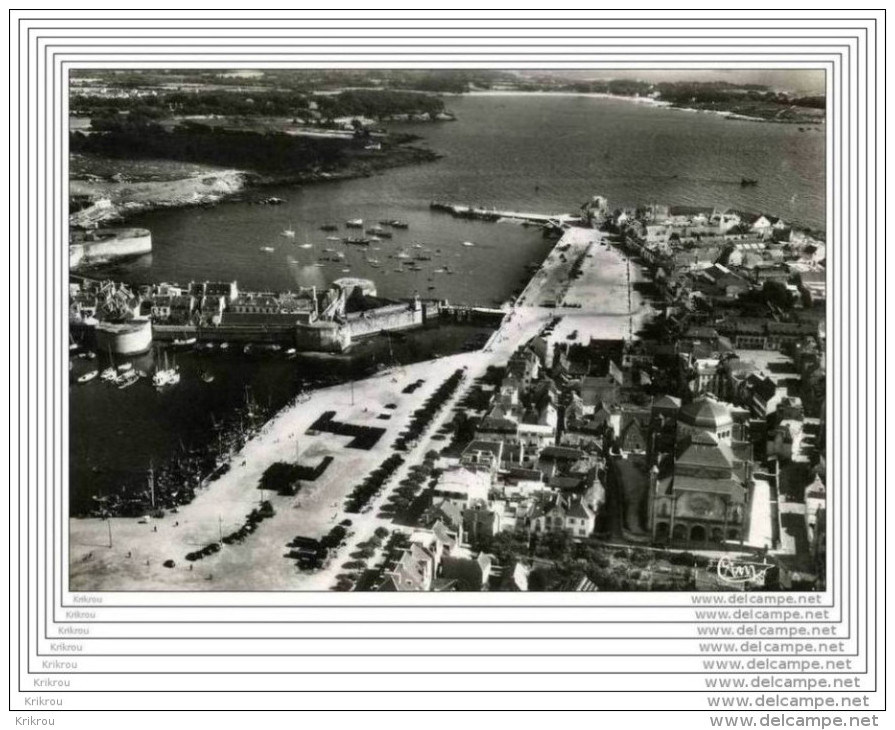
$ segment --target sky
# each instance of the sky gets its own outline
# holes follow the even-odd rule
[[[807,95],[819,95],[824,93],[824,70],[763,69],[747,70],[731,69],[703,70],[686,69],[676,70],[645,70],[625,69],[623,70],[550,72],[555,75],[561,75],[583,79],[606,80],[616,78],[641,80],[651,82],[674,81],[723,81],[742,84],[746,83],[767,85],[776,91],[786,91]]]

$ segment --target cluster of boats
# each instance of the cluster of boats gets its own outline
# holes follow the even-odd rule
[[[159,389],[178,384],[181,378],[179,370],[176,364],[168,366],[166,359],[164,367],[158,368],[151,375],[144,371],[134,368],[132,363],[124,363],[117,366],[113,364],[101,371],[93,370],[85,373],[78,377],[77,381],[83,384],[88,383],[98,378],[102,382],[124,389],[132,386],[142,379],[150,378],[153,385]]]
[[[272,413],[272,409],[260,406],[247,390],[245,404],[228,413],[224,418],[211,417],[211,431],[215,436],[202,446],[187,447],[182,445],[180,451],[158,468],[150,463],[148,471],[136,470],[130,479],[119,485],[117,493],[93,496],[87,514],[98,517],[121,516],[140,516],[156,514],[160,510],[170,510],[176,513],[179,507],[193,501],[198,489],[226,470],[234,455],[240,451],[248,440],[257,433]]]
[[[345,227],[349,229],[361,229],[365,235],[341,236],[327,236],[327,241],[344,243],[350,245],[367,246],[393,237],[393,229],[409,229],[409,223],[398,219],[380,220],[377,225],[365,228],[364,219],[358,218],[345,221]],[[284,239],[296,240],[296,229],[291,222],[280,234]],[[339,230],[339,225],[332,223],[326,223],[320,226],[320,230],[327,232],[335,232]],[[267,245],[258,247],[261,252],[272,253],[277,249],[273,246]],[[305,242],[298,247],[306,249],[313,248],[313,244],[306,237]]]
[[[406,221],[395,219],[381,219],[374,225],[368,225],[363,218],[355,218],[344,221],[345,229],[358,231],[357,235],[330,235],[326,237],[327,244],[339,243],[351,246],[369,247],[371,251],[379,251],[378,243],[394,238],[394,230],[406,230],[410,227]],[[402,265],[394,268],[394,273],[417,272],[424,271],[418,262],[432,261],[433,257],[442,254],[441,249],[430,250],[420,243],[414,243],[410,246],[418,251],[412,255],[403,248],[388,257],[400,260]],[[328,264],[340,265],[342,273],[347,274],[352,271],[345,253],[332,247],[325,247],[314,266],[322,267]],[[383,261],[367,253],[364,258],[365,264],[375,269],[382,268]],[[284,238],[296,241],[296,228],[291,223],[279,234]],[[329,233],[336,233],[341,229],[337,223],[325,223],[319,226],[320,230]],[[454,274],[450,267],[446,266],[433,272],[439,274]],[[270,254],[276,250],[274,246],[261,246],[259,250]],[[315,247],[305,236],[305,243],[299,245],[300,248],[309,249]],[[460,242],[463,247],[474,247],[475,243],[469,240]],[[429,290],[436,288],[429,285]]]

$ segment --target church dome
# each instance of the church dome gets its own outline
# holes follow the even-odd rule
[[[732,418],[729,408],[724,404],[712,398],[706,397],[699,397],[681,408],[677,420],[694,427],[715,431],[726,427],[732,424]]]

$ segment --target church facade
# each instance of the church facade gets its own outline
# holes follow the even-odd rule
[[[704,396],[682,406],[675,416],[673,451],[654,454],[650,474],[649,527],[654,540],[664,542],[720,543],[726,541],[742,542],[747,536],[751,469],[751,452],[747,453],[743,424],[735,422],[731,407],[709,396]]]

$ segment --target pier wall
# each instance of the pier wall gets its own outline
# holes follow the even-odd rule
[[[106,229],[93,232],[82,238],[76,238],[69,245],[69,262],[70,268],[74,269],[81,265],[94,261],[107,261],[119,258],[136,256],[151,253],[152,249],[151,233],[144,229]]]
[[[447,317],[455,321],[499,327],[508,313],[507,310],[478,307],[473,307],[449,305],[441,308],[440,313],[441,317]]]

